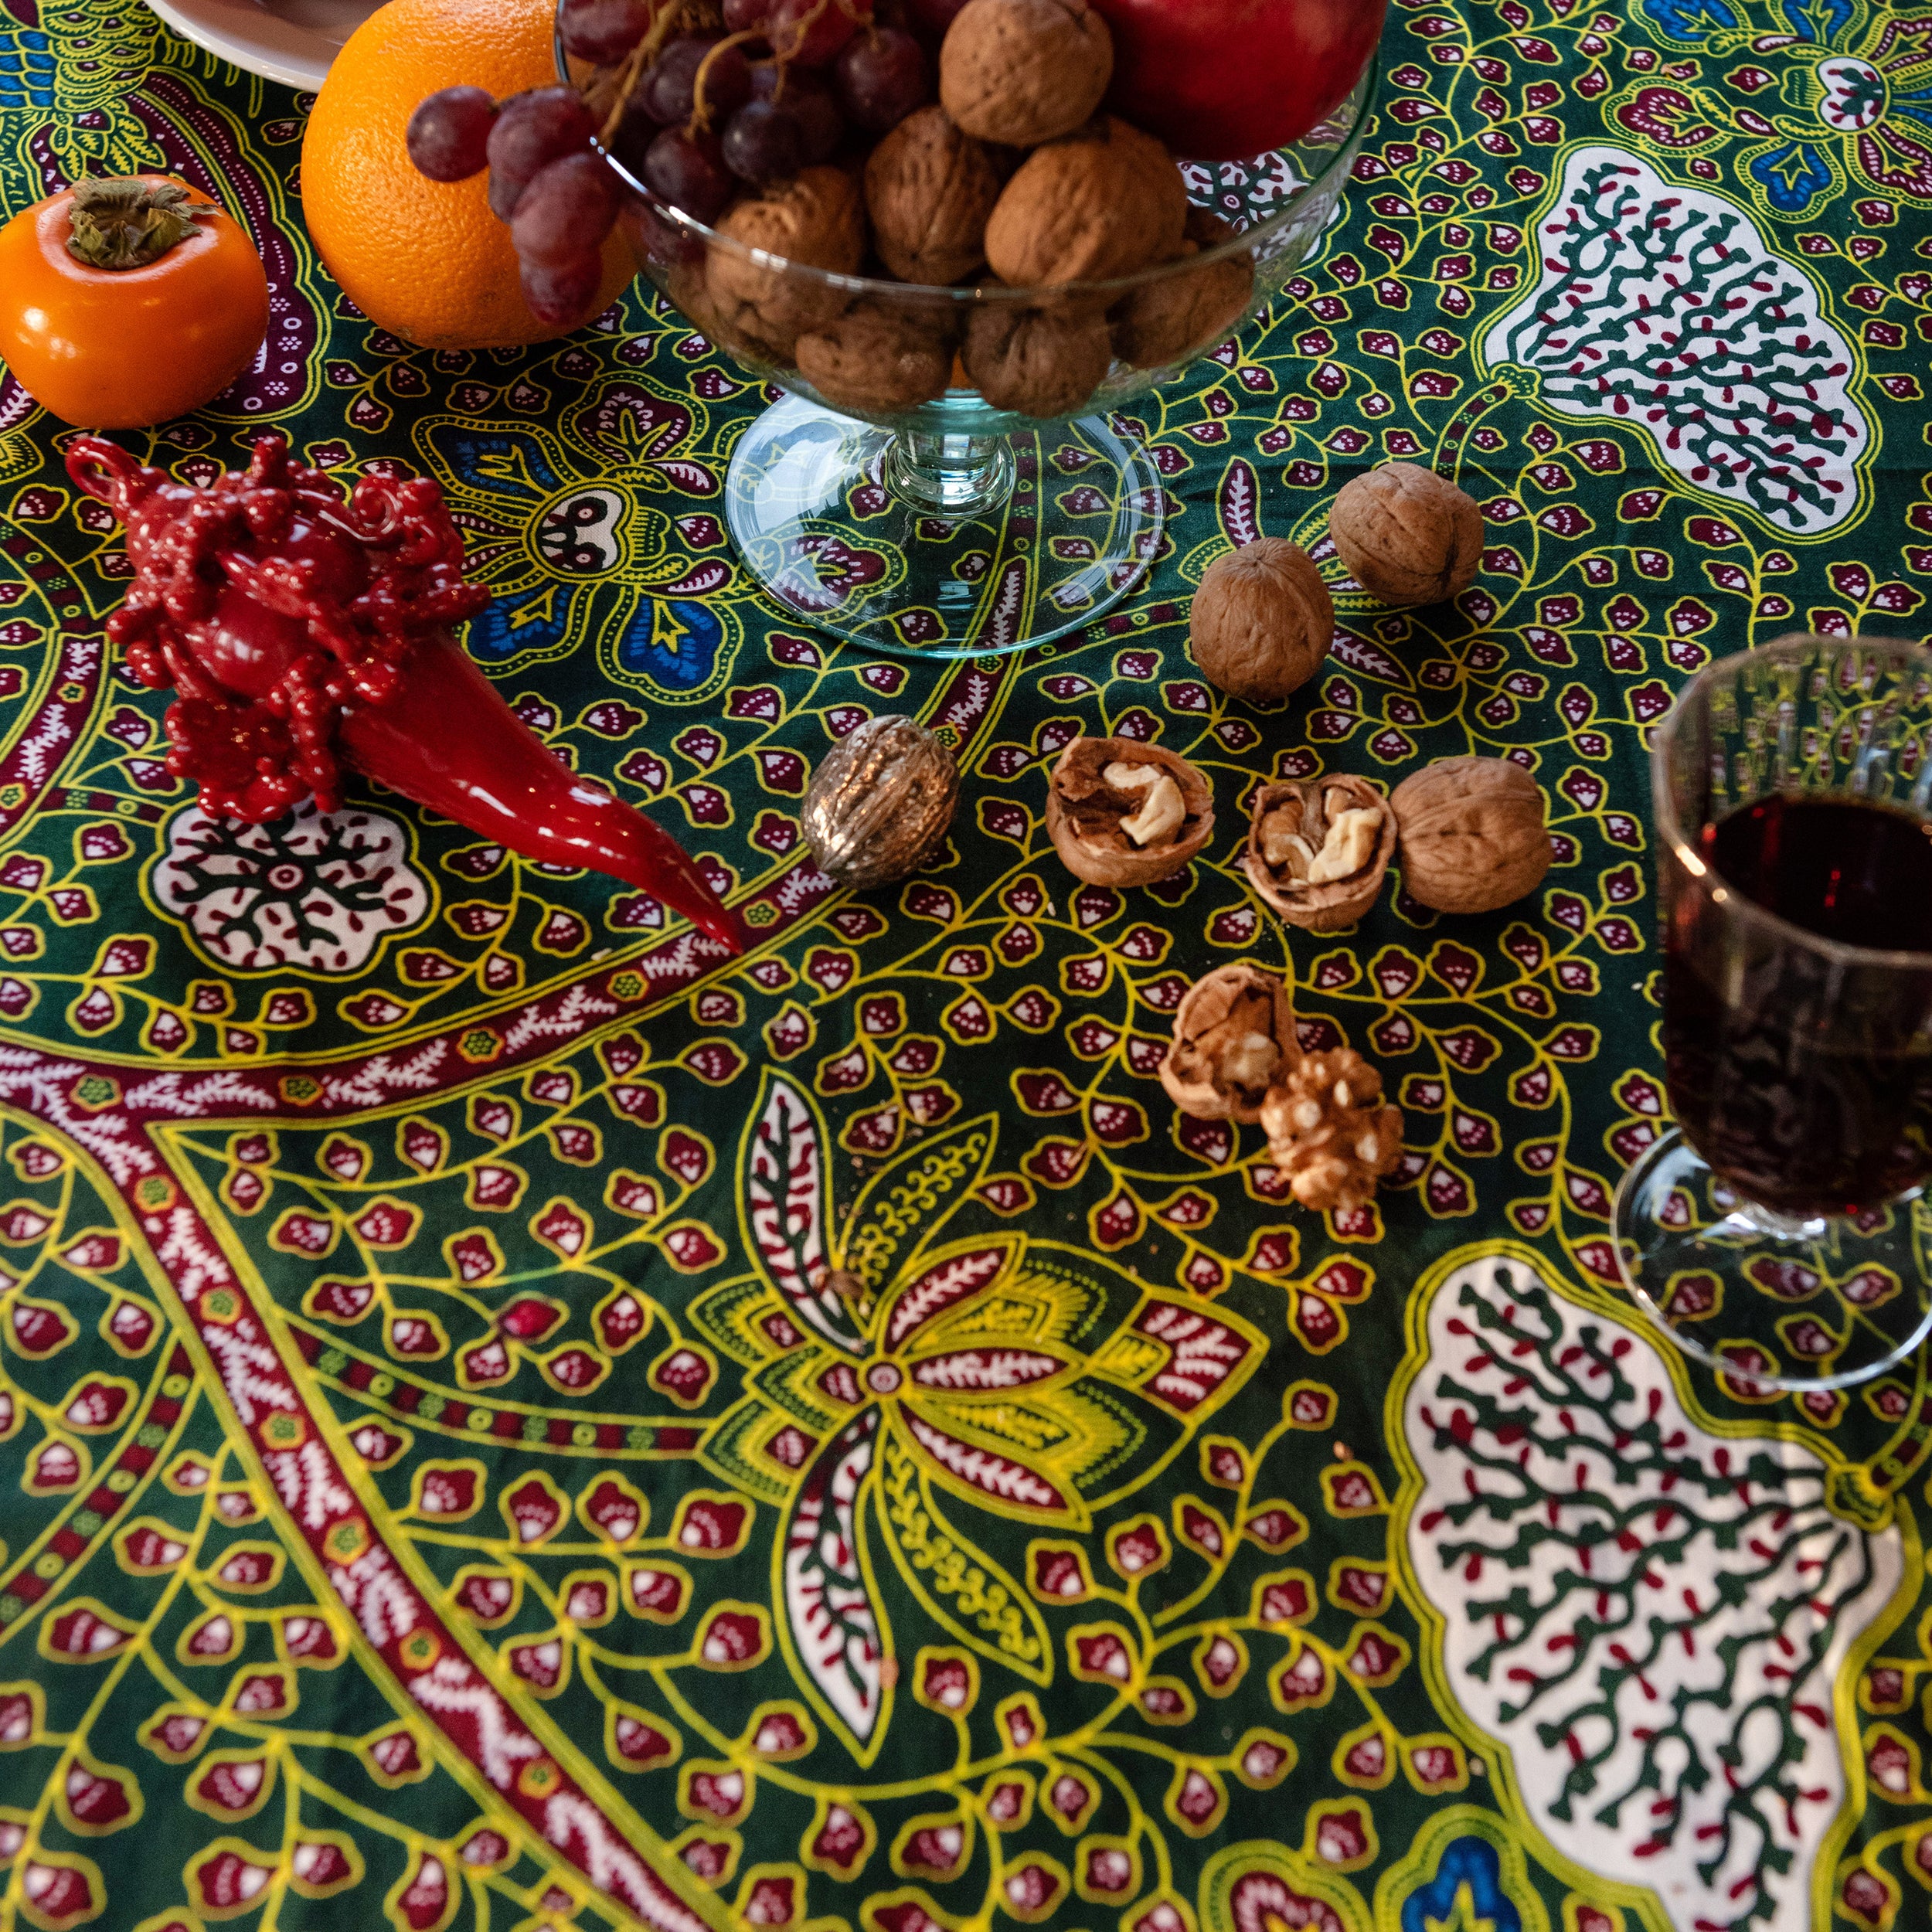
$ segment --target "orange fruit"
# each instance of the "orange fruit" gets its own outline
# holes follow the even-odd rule
[[[448,86],[476,84],[501,98],[557,82],[553,52],[554,0],[388,0],[349,39],[333,63],[308,122],[302,156],[301,190],[309,233],[325,266],[352,301],[378,325],[426,348],[470,349],[519,345],[567,333],[538,322],[524,304],[509,230],[488,209],[486,173],[457,184],[434,183],[416,172],[406,149],[407,122],[423,97]],[[596,313],[617,296],[637,270],[621,227],[605,244],[606,278]]]

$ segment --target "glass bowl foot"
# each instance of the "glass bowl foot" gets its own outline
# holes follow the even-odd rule
[[[1113,420],[1097,416],[1012,435],[895,434],[788,395],[753,422],[736,447],[726,480],[726,520],[742,558],[767,595],[800,622],[879,651],[914,658],[949,658],[1002,654],[1053,639],[1094,621],[1136,587],[1158,553],[1165,493],[1149,453]],[[969,413],[983,417],[984,405],[972,396]]]
[[[1798,1390],[1823,1414],[1835,1407],[1831,1393],[1869,1379],[1903,1362],[1932,1332],[1932,1272],[1927,1264],[1932,1216],[1925,1201],[1913,1196],[1856,1216],[1805,1220],[1769,1213],[1732,1193],[1675,1128],[1659,1137],[1624,1176],[1614,1208],[1614,1231],[1619,1268],[1631,1296],[1681,1351],[1721,1372],[1732,1393],[1751,1400],[1779,1390]]]

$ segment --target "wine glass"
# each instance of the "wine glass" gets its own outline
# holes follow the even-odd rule
[[[770,598],[800,621],[883,651],[930,659],[1002,655],[1089,624],[1128,594],[1159,556],[1166,498],[1158,462],[1124,406],[1228,340],[1276,298],[1332,220],[1365,132],[1376,87],[1372,58],[1340,106],[1299,142],[1243,163],[1189,165],[1190,197],[1239,231],[1221,243],[1119,281],[1035,288],[939,287],[828,272],[748,247],[660,201],[617,156],[606,153],[624,188],[622,219],[644,271],[700,331],[754,376],[785,392],[739,438],[726,478],[726,519],[744,562]],[[879,325],[936,342],[946,359],[926,400],[896,398],[883,359],[870,368],[806,374],[798,343],[862,304]],[[964,374],[973,332],[1036,327],[1050,336],[1064,322],[1063,338],[1080,342],[1029,395],[992,400]],[[1166,303],[1166,320],[1193,311],[1193,328],[1134,327],[1188,277],[1196,290],[1219,274],[1222,298]],[[758,293],[759,327],[733,326],[718,285]],[[559,72],[577,79],[585,71],[559,41]]]
[[[1663,938],[1662,1030],[1668,1097],[1679,1126],[1656,1139],[1623,1179],[1614,1209],[1615,1243],[1625,1285],[1672,1340],[1747,1399],[1796,1389],[1821,1418],[1836,1413],[1837,1390],[1879,1374],[1913,1351],[1932,1328],[1931,1213],[1923,1196],[1932,1156],[1932,652],[1893,640],[1794,636],[1709,666],[1688,685],[1654,736],[1652,768]]]

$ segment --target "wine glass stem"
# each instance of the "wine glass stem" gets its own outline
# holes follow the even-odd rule
[[[953,522],[982,515],[998,508],[1011,495],[1016,480],[1017,464],[1011,440],[1005,437],[905,432],[894,437],[884,457],[884,482],[892,493],[921,512]]]

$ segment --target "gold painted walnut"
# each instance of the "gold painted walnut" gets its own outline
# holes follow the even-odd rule
[[[1397,821],[1403,884],[1412,898],[1438,911],[1464,913],[1493,910],[1525,896],[1540,883],[1552,862],[1543,796],[1533,777],[1512,760],[1464,757],[1440,760],[1403,781],[1389,801]]]
[[[1087,883],[1143,886],[1170,876],[1184,867],[1206,845],[1215,825],[1211,785],[1193,765],[1161,747],[1124,738],[1094,739],[1082,736],[1070,743],[1051,774],[1046,813],[1048,835],[1069,870]]]
[[[1286,922],[1313,933],[1335,932],[1358,920],[1373,906],[1396,846],[1396,821],[1387,800],[1366,780],[1339,773],[1311,781],[1272,784],[1262,787],[1253,800],[1245,861],[1249,876],[1260,896]]]
[[[1159,1070],[1163,1087],[1180,1111],[1196,1118],[1228,1118],[1250,1125],[1260,1120],[1268,1091],[1300,1058],[1289,995],[1279,978],[1246,965],[1232,965],[1210,972],[1189,989],[1175,1013],[1173,1043]]]
[[[1318,1212],[1358,1209],[1374,1197],[1379,1181],[1394,1168],[1402,1153],[1403,1118],[1400,1109],[1384,1103],[1380,1075],[1352,1049],[1303,1057],[1268,1093],[1260,1114],[1273,1158],[1298,1204]]]

